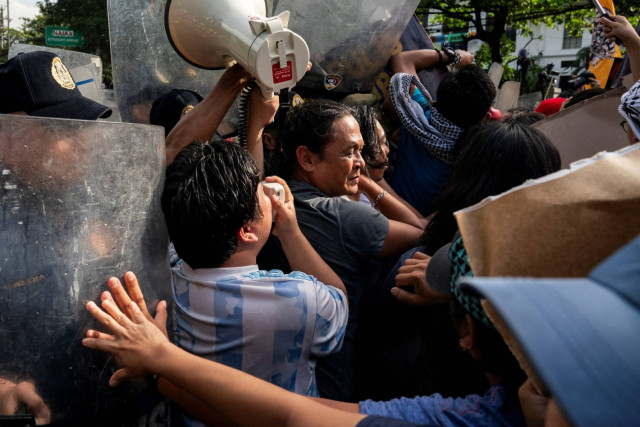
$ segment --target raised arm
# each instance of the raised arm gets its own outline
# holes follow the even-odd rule
[[[226,70],[207,97],[180,120],[166,138],[166,162],[168,166],[179,152],[187,145],[194,141],[200,141],[205,142],[211,139],[232,104],[246,83],[252,77],[238,64]]]
[[[600,19],[600,23],[604,26],[604,31],[609,39],[619,38],[622,42],[627,51],[630,62],[634,82],[640,80],[640,37],[625,17],[617,15],[619,16],[612,16],[610,20],[603,17]]]
[[[112,335],[90,330],[83,342],[85,346],[113,354],[122,367],[111,377],[110,384],[114,386],[127,379],[152,374],[156,374],[185,390],[237,425],[254,425],[313,426],[318,425],[355,426],[365,415],[343,411],[325,406],[303,396],[298,395],[234,369],[190,354],[171,344],[163,333],[143,315],[135,303],[130,303],[132,321],[108,300],[103,300],[103,306],[109,313],[104,312],[93,302],[87,303],[87,309]]]
[[[278,177],[266,177],[267,181],[280,183],[285,188],[285,203],[280,202],[275,196],[272,196],[271,201],[277,211],[277,215],[272,232],[279,240],[292,270],[301,271],[314,276],[324,284],[333,286],[339,289],[348,297],[346,287],[340,278],[320,256],[311,245],[301,231],[297,222],[293,200],[293,196],[288,186],[284,180]]]
[[[258,88],[254,88],[250,95],[248,112],[247,141],[247,147],[249,152],[256,162],[260,170],[261,176],[264,176],[264,157],[262,141],[262,136],[264,128],[272,122],[279,106],[279,100],[278,96],[268,99],[264,98]]]

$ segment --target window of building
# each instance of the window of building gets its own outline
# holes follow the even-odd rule
[[[582,35],[574,36],[572,36],[565,26],[563,36],[563,49],[571,49],[580,48],[582,44]]]

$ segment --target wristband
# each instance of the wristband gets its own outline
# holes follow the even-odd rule
[[[374,208],[376,208],[380,202],[381,200],[387,192],[386,190],[383,190],[376,198],[372,206]]]
[[[438,64],[442,64],[443,62],[443,60],[442,51],[437,48],[434,48],[437,53],[438,53],[439,59]]]

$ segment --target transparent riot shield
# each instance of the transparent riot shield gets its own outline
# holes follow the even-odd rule
[[[303,37],[309,46],[312,62],[315,66],[298,85],[320,91],[327,95],[333,92],[349,93],[358,92],[370,92],[378,75],[382,71],[418,4],[419,0],[401,0],[392,2],[384,0],[352,1],[274,0],[274,14],[290,9],[291,13],[289,28]]]
[[[126,122],[149,123],[149,113],[154,100],[172,89],[188,89],[196,92],[204,97],[209,93],[223,71],[202,70],[185,62],[174,50],[167,39],[164,23],[164,10],[165,2],[150,2],[146,0],[108,0],[108,6],[113,78],[117,101],[122,120]]]
[[[0,193],[2,204],[0,221],[0,377],[13,381],[33,381],[37,391],[51,410],[52,422],[62,425],[132,425],[147,408],[149,397],[144,380],[113,389],[108,386],[108,379],[116,368],[107,355],[82,347],[81,340],[87,329],[99,327],[84,307],[89,300],[98,301],[110,276],[121,277],[128,269],[136,273],[150,306],[168,297],[169,285],[167,250],[167,235],[159,202],[164,171],[164,134],[158,127],[117,123],[0,115]]]

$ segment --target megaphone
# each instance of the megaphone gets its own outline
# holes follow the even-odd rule
[[[165,10],[165,28],[169,41],[175,50],[184,60],[197,67],[207,69],[221,69],[228,65],[230,61],[235,60],[257,80],[265,97],[269,98],[284,89],[291,89],[304,76],[309,59],[309,50],[305,41],[297,34],[288,30],[289,12],[285,12],[273,17],[267,17],[265,1],[213,0],[168,0]]]

